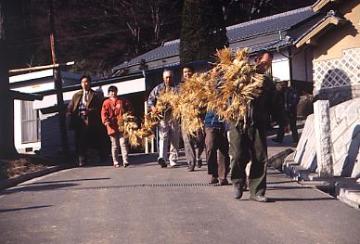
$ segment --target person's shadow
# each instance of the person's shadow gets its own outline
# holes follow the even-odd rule
[[[359,172],[353,172],[356,167],[355,166],[356,162],[360,164],[360,162],[357,162],[357,157],[359,153],[360,143],[360,136],[359,138],[360,132],[360,125],[356,125],[353,131],[352,136],[351,142],[348,150],[344,165],[343,166],[341,174],[342,176],[346,176],[359,177],[360,175],[360,168],[359,166],[357,171]]]

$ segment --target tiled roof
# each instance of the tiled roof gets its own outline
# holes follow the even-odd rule
[[[297,9],[279,14],[250,21],[227,27],[227,33],[230,43],[241,40],[250,38],[256,36],[274,32],[285,31],[289,29],[293,26],[315,15],[310,6],[298,9]]]
[[[311,6],[301,8],[267,17],[242,23],[227,27],[227,35],[229,40],[230,46],[235,43],[265,35],[272,33],[277,33],[284,32],[290,29],[294,26],[316,14],[312,10]],[[180,40],[178,39],[163,44],[163,45],[132,59],[128,62],[125,62],[113,68],[114,71],[123,68],[139,64],[142,59],[143,59],[147,62],[171,57],[179,55],[179,48]],[[255,39],[251,48],[254,51],[267,48],[269,49],[279,47],[283,45],[289,45],[289,41],[280,39],[278,34],[278,36],[272,40],[266,43],[257,43]]]

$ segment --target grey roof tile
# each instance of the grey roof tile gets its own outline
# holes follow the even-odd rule
[[[230,45],[248,39],[263,35],[289,30],[294,26],[316,15],[312,10],[311,6],[301,8],[286,12],[263,18],[250,21],[227,27],[227,34]],[[164,43],[163,45],[130,60],[129,62],[125,62],[113,68],[114,71],[123,68],[139,64],[142,59],[143,59],[147,62],[179,55],[179,51],[180,39],[175,40]],[[251,47],[252,51],[257,51],[261,49],[271,49],[288,45],[290,44],[288,40],[281,40],[278,35],[276,38],[266,43],[256,43],[256,40]]]

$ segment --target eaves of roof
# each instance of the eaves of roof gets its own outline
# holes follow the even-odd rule
[[[294,41],[294,45],[298,48],[306,44],[309,44],[314,41],[314,40],[319,34],[323,33],[327,30],[332,26],[337,26],[346,22],[343,18],[337,17],[333,11],[329,11],[327,15],[316,23],[299,37],[298,39]]]
[[[129,75],[125,75],[113,77],[102,79],[94,80],[91,82],[91,86],[93,87],[98,86],[120,82],[123,82],[128,81],[134,79],[142,78],[143,76],[144,75],[140,72],[138,73]],[[65,92],[73,91],[81,89],[81,87],[80,83],[76,83],[78,84],[68,85],[63,87],[62,91]],[[54,94],[56,93],[56,90],[54,89],[50,90],[49,90],[38,92],[37,94],[42,96]]]
[[[312,6],[312,8],[314,12],[318,12],[327,5],[332,2],[336,2],[338,0],[317,0]]]

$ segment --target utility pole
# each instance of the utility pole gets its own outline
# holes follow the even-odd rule
[[[54,69],[54,80],[57,98],[57,104],[59,115],[59,120],[61,137],[62,149],[64,154],[68,155],[69,150],[68,145],[68,138],[66,124],[66,111],[63,98],[62,85],[62,81],[61,77],[60,66],[55,68]],[[53,65],[57,64],[56,49],[56,39],[55,22],[54,11],[53,0],[48,0],[49,10],[50,37],[51,59]]]

